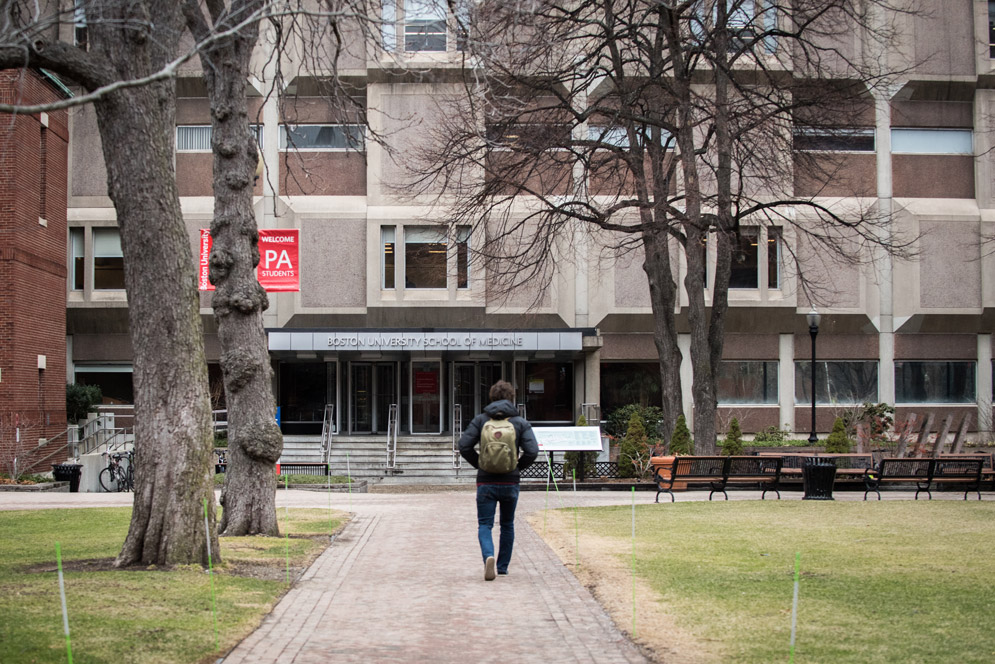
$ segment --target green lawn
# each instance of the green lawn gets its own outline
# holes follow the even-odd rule
[[[65,570],[65,581],[74,662],[190,663],[215,660],[210,578],[199,566],[174,570],[115,570],[108,565],[122,544],[130,517],[130,508],[0,512],[0,662],[66,662],[66,651],[56,568],[55,541],[60,542]],[[223,562],[214,577],[222,653],[251,631],[285,591],[287,538],[247,537],[221,539]],[[289,532],[291,579],[328,545],[328,533],[342,524],[346,515],[322,510],[278,510],[281,532]]]
[[[801,553],[801,577],[795,662],[802,663],[941,663],[962,664],[995,662],[995,546],[995,502],[945,501],[843,503],[768,501],[659,504],[636,507],[635,571],[652,587],[665,611],[696,638],[719,643],[724,662],[765,664],[788,660],[795,553]],[[585,535],[615,539],[621,565],[631,567],[632,508],[597,508],[579,512],[582,566]],[[631,618],[618,617],[619,625],[629,626]],[[559,518],[561,528],[575,520]]]

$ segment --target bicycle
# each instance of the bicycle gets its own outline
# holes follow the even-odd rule
[[[105,492],[131,491],[134,487],[133,452],[110,454],[104,451],[103,456],[108,457],[108,466],[101,471],[98,477],[99,484]],[[127,459],[127,464],[122,464],[122,459]]]

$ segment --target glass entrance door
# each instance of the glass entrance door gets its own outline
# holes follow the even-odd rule
[[[349,429],[350,433],[373,433],[373,365],[366,363],[350,363],[350,412]]]
[[[350,433],[386,433],[388,424],[389,406],[397,402],[398,393],[397,366],[396,362],[382,362],[374,363],[352,362],[350,366]]]
[[[456,363],[454,367],[453,390],[453,403],[461,407],[461,426],[464,430],[474,416],[479,412],[478,402],[476,396],[476,366],[471,363]]]
[[[442,362],[438,361],[416,361],[411,363],[410,393],[411,397],[411,433],[438,434],[442,432]]]
[[[388,363],[376,363],[375,368],[375,390],[376,396],[373,423],[373,433],[387,433],[390,405],[398,403],[398,392],[397,365],[393,362]]]
[[[490,401],[489,396],[490,387],[496,382],[501,379],[503,366],[501,362],[481,362],[477,363],[455,363],[453,371],[453,403],[461,405],[462,423],[463,429],[475,415],[481,412]]]

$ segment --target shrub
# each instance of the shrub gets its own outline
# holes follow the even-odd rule
[[[658,432],[659,425],[663,417],[662,409],[654,406],[642,406],[638,404],[631,404],[615,409],[607,418],[605,424],[605,432],[614,439],[621,439],[626,435],[632,414],[637,414],[648,438],[655,441],[659,439]]]
[[[647,472],[649,459],[649,444],[645,429],[638,413],[634,412],[630,417],[628,429],[620,444],[619,465],[619,476],[624,477],[639,477]]]
[[[849,453],[851,448],[851,441],[846,432],[846,427],[842,418],[837,417],[834,423],[832,432],[826,440],[825,447],[827,453],[842,454]]]
[[[74,424],[84,419],[89,411],[102,401],[102,392],[99,386],[91,386],[73,383],[66,386],[66,398],[67,418],[68,422]]]
[[[789,432],[781,429],[775,426],[770,426],[756,433],[754,437],[754,442],[764,444],[781,444],[788,440]]]
[[[733,418],[730,423],[730,426],[722,445],[722,454],[728,456],[743,454],[743,449],[742,432],[737,418]]]
[[[685,417],[682,413],[678,418],[669,446],[669,453],[673,455],[690,455],[694,453],[694,444],[689,430],[687,426]]]

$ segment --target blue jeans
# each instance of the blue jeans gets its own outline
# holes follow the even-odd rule
[[[519,485],[505,485],[485,484],[477,487],[478,537],[484,562],[489,557],[494,555],[494,548],[492,533],[497,505],[500,504],[500,547],[496,566],[499,573],[506,573],[511,559],[514,540],[514,517],[519,495]]]

